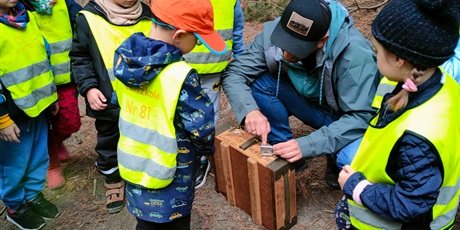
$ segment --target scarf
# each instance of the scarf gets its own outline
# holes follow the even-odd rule
[[[29,21],[28,15],[25,9],[25,6],[20,2],[18,2],[16,6],[12,8],[10,8],[10,13],[12,14],[4,14],[0,13],[0,23],[2,23],[8,26],[9,26],[20,29],[25,29],[28,21]]]
[[[36,11],[41,14],[51,14],[52,12],[52,7],[56,2],[58,0],[29,0],[28,3],[30,3],[35,10]]]
[[[125,8],[118,5],[114,3],[110,0],[94,0],[103,10],[106,14],[109,21],[116,25],[131,25],[136,23],[140,17],[142,12],[142,7],[140,1],[136,1],[136,2],[133,6],[129,8]]]

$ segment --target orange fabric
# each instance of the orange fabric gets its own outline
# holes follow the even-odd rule
[[[217,32],[214,29],[214,17],[213,8],[209,0],[156,0],[151,2],[150,8],[154,15],[164,22],[178,29],[186,30],[184,31],[195,33],[198,39],[209,48],[219,54],[221,54],[226,51],[227,45]]]
[[[14,124],[14,122],[9,116],[9,114],[4,114],[6,115],[0,116],[0,129],[3,129],[13,124]]]

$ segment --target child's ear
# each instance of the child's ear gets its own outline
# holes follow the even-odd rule
[[[174,43],[179,44],[183,38],[186,34],[187,32],[184,30],[178,29],[180,30],[178,30],[174,33],[173,38]]]

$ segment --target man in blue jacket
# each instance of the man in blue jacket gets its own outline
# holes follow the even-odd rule
[[[273,145],[274,153],[293,163],[302,159],[314,157],[324,154],[328,155],[328,168],[326,174],[326,183],[335,188],[339,188],[337,181],[338,167],[350,163],[358,147],[370,119],[376,111],[370,106],[380,79],[371,45],[353,25],[353,20],[344,6],[334,0],[291,0],[280,18],[264,24],[264,29],[238,58],[231,62],[223,77],[222,84],[238,121],[244,123],[246,131],[262,137],[262,144],[268,143]],[[288,118],[293,115],[309,126],[318,129],[308,135],[294,139]]]

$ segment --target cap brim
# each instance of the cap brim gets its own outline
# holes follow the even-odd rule
[[[302,40],[292,36],[285,32],[283,28],[281,27],[280,23],[278,23],[271,35],[270,41],[275,46],[280,48],[301,59],[306,57],[312,53],[317,45],[317,41],[308,41]]]
[[[206,46],[212,53],[220,55],[226,53],[227,49],[227,45],[220,35],[215,31],[211,32],[213,33],[207,34],[202,34],[194,33],[196,37],[200,40],[202,44]]]

